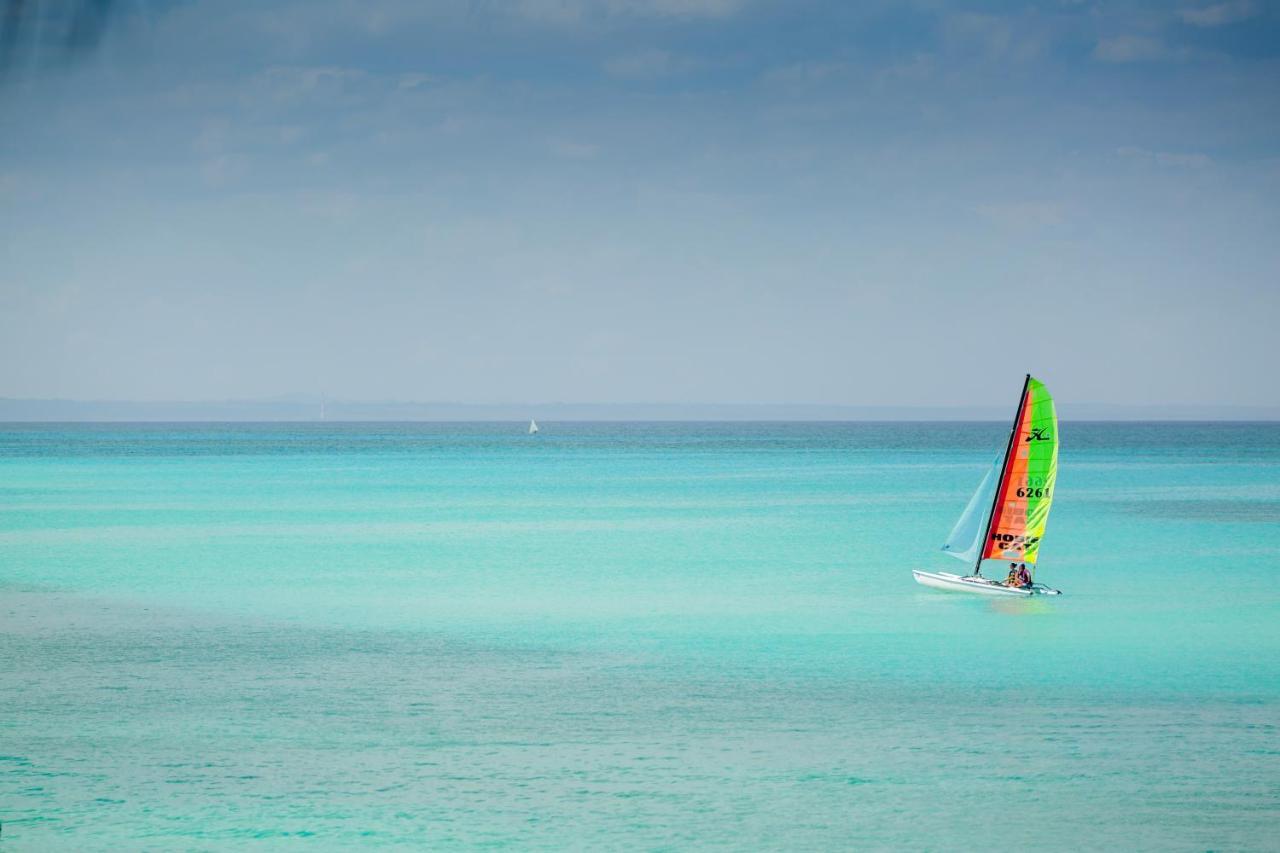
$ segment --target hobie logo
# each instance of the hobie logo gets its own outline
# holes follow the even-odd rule
[[[1035,428],[1033,427],[1030,434],[1026,436],[1025,440],[1026,442],[1039,441],[1047,441],[1052,437],[1046,433],[1046,428]]]

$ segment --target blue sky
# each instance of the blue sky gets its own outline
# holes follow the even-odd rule
[[[516,0],[512,2],[117,2],[95,49],[69,54],[62,45],[67,5],[45,0],[14,50],[0,86],[0,396],[159,400],[241,398],[303,392],[361,400],[754,402],[986,404],[1006,401],[1029,369],[1064,398],[1094,402],[1278,404],[1280,294],[1280,11],[1269,3],[842,3],[753,0]]]

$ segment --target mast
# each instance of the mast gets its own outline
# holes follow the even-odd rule
[[[986,526],[982,538],[974,568],[974,574],[980,574],[980,568],[987,546],[992,525],[994,521],[994,513],[1005,488],[1008,471],[1009,456],[1012,451],[1025,406],[1030,377],[1029,372],[1025,377],[1020,399],[1011,430],[1002,466],[1000,479],[993,497]]]

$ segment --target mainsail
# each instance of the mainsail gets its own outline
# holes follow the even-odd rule
[[[1028,375],[991,512],[981,559],[1006,559],[1035,564],[1051,505],[1056,475],[1058,448],[1058,425],[1054,403],[1044,384]]]

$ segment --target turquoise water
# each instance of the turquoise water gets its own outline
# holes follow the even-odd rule
[[[938,547],[1006,436],[1002,424],[547,424],[531,439],[518,424],[0,425],[0,816],[3,847],[166,849],[354,845],[652,848],[798,848],[1275,849],[1280,807],[1280,425],[1065,424],[1059,486],[1037,578],[1065,591],[1059,599],[1008,601],[942,594],[913,584],[910,568],[959,569]]]

